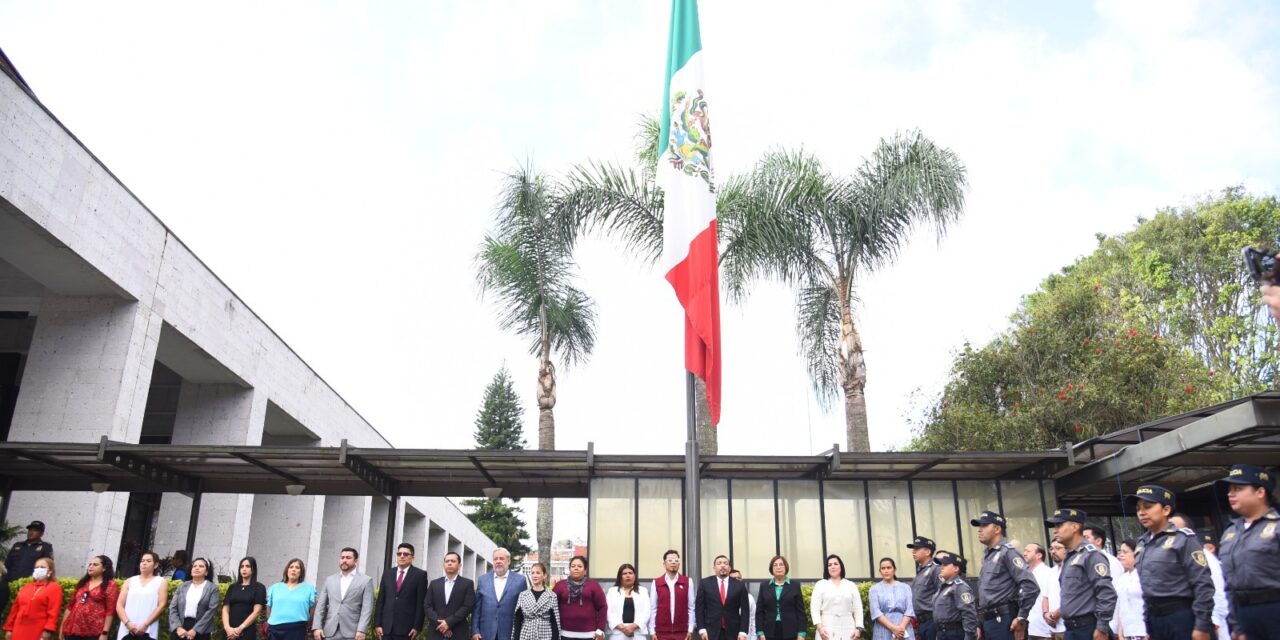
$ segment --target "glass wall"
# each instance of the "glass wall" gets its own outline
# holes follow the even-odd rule
[[[1007,537],[1020,552],[1027,543],[1035,542],[1047,548],[1051,538],[1048,533],[1042,513],[1039,481],[1000,481],[1003,512],[1008,522]]]
[[[730,506],[732,526],[732,544],[730,556],[733,566],[742,572],[744,579],[764,579],[769,577],[768,565],[770,560],[777,552],[777,541],[775,523],[774,485],[772,480],[732,480]]]
[[[877,565],[881,558],[889,557],[894,559],[898,567],[912,567],[914,562],[909,551],[904,545],[914,537],[912,522],[911,506],[907,481],[869,481],[868,485],[872,527],[872,554]]]
[[[701,576],[713,575],[713,560],[716,555],[730,555],[728,480],[700,480],[701,505],[700,518],[702,546],[701,544]]]
[[[961,481],[956,483],[957,493],[957,506],[961,520],[961,555],[968,560],[969,575],[976,576],[983,557],[983,546],[978,542],[975,528],[969,523],[984,511],[999,511],[996,490],[994,481]]]
[[[616,569],[620,564],[633,562],[635,553],[635,524],[634,519],[636,484],[635,479],[595,479],[591,485],[591,504],[589,508],[590,564],[591,576],[601,578],[616,577]]]
[[[912,488],[916,535],[924,536],[934,540],[939,549],[955,550],[960,548],[957,526],[957,503],[951,481],[916,481],[911,483]],[[906,573],[902,576],[910,576],[914,573]]]
[[[827,554],[835,554],[841,557],[851,577],[868,577],[871,564],[868,535],[868,527],[864,483],[859,481],[823,482],[823,490]],[[816,578],[821,577],[821,571],[810,577]]]
[[[639,515],[637,563],[638,579],[642,580],[660,575],[663,571],[662,554],[669,549],[681,550],[683,543],[683,481],[678,479],[646,479],[639,481]]]
[[[822,521],[819,502],[819,487],[817,481],[778,481],[779,530],[780,536],[779,545],[780,553],[787,558],[792,574],[798,576],[821,576],[823,570]]]

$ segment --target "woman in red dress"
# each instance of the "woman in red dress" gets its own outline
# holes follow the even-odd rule
[[[114,571],[112,561],[106,556],[101,555],[91,558],[87,566],[87,571],[77,584],[74,595],[66,610],[62,625],[62,635],[65,640],[106,640],[114,620],[115,608],[118,597],[118,587],[114,581]]]
[[[58,631],[58,617],[60,612],[63,596],[61,587],[57,581],[52,558],[45,557],[37,560],[32,576],[33,581],[23,586],[17,595],[3,628],[8,632],[10,640],[52,640]]]

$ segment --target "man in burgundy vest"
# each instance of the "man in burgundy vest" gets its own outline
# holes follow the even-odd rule
[[[654,635],[654,640],[691,640],[694,627],[696,593],[691,587],[688,576],[680,574],[681,562],[679,553],[674,550],[669,550],[664,553],[663,560],[665,573],[654,580],[650,592],[654,594],[651,600],[650,623],[649,627]]]

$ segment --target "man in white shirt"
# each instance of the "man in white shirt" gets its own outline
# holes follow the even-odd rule
[[[1123,574],[1124,569],[1117,557],[1107,550],[1105,546],[1106,538],[1105,530],[1101,526],[1095,525],[1086,525],[1082,532],[1085,542],[1094,545],[1108,559],[1109,573],[1113,578]],[[1118,633],[1119,618],[1113,616],[1110,622],[1110,629],[1113,636]]]
[[[670,548],[663,555],[664,574],[655,579],[651,584],[650,613],[649,627],[656,640],[691,640],[694,631],[695,615],[696,589],[692,589],[688,577],[680,574],[681,560],[679,552]]]
[[[748,640],[756,639],[755,614],[756,616],[756,601],[753,594],[747,588],[748,597],[749,601],[750,619],[748,635]],[[742,575],[739,570],[733,569],[728,576],[734,579],[742,581]]]
[[[1028,638],[1035,640],[1049,640],[1057,630],[1047,622],[1044,614],[1057,608],[1056,600],[1059,594],[1059,585],[1057,573],[1045,563],[1046,555],[1045,549],[1037,543],[1028,543],[1023,550],[1023,557],[1037,582],[1040,589],[1040,596],[1028,615]]]
[[[1052,637],[1059,640],[1064,636],[1066,629],[1061,617],[1060,604],[1060,587],[1061,565],[1066,555],[1066,548],[1062,542],[1055,540],[1050,543],[1049,555],[1056,566],[1049,568],[1052,577],[1049,594],[1042,591],[1037,602],[1042,619],[1052,626],[1053,633]]]
[[[510,552],[504,548],[497,548],[492,555],[493,571],[480,576],[476,582],[476,592],[475,607],[472,613],[472,640],[510,640],[519,592],[527,589],[527,583],[523,575],[509,571]]]

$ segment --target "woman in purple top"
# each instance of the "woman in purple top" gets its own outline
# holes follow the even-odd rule
[[[571,559],[569,565],[569,577],[557,583],[553,590],[558,599],[561,628],[561,638],[568,640],[602,640],[607,626],[607,601],[604,591],[598,582],[587,578],[587,559],[579,554]]]

